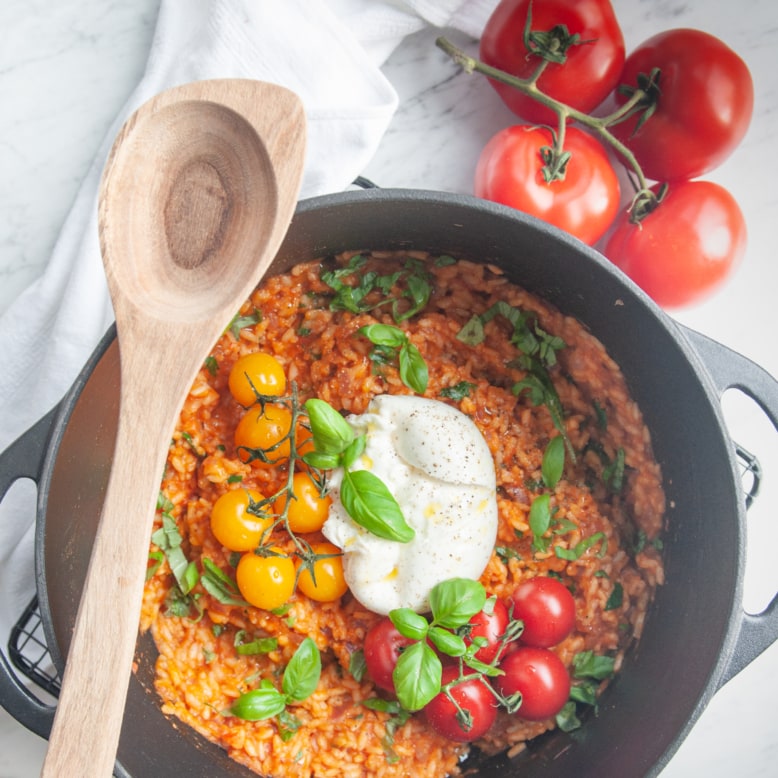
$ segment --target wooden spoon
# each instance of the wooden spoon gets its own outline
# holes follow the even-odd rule
[[[267,269],[286,232],[296,204],[304,160],[305,122],[300,99],[284,88],[260,82],[235,79],[197,82],[164,92],[146,103],[129,119],[117,137],[102,178],[99,207],[101,249],[116,318],[121,366],[121,397],[116,447],[105,502],[85,581],[42,775],[52,778],[112,775],[136,642],[155,505],[174,426],[185,397],[211,348]]]

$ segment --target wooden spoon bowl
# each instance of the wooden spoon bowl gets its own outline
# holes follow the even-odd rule
[[[216,340],[265,272],[285,234],[295,208],[304,161],[305,125],[301,103],[294,94],[280,87],[247,79],[196,82],[164,92],[145,104],[123,125],[104,169],[99,205],[101,250],[117,324],[121,371],[121,395],[116,447],[106,497],[78,611],[42,776],[107,776],[112,774],[136,640],[155,506],[168,448],[183,401]]]

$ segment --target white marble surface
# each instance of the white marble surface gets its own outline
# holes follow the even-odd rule
[[[142,73],[160,0],[58,0],[3,0],[0,17],[0,312],[44,269],[60,227],[81,180],[107,128]],[[614,0],[629,48],[662,28],[694,26],[722,37],[746,59],[756,83],[755,117],[743,145],[721,168],[707,176],[732,190],[747,218],[750,241],[745,263],[723,291],[701,306],[675,314],[676,318],[748,356],[778,377],[774,321],[778,283],[773,232],[778,211],[778,158],[773,144],[778,133],[778,74],[775,69],[774,39],[778,28],[778,12],[772,0]],[[435,31],[414,35],[397,50],[384,69],[400,95],[400,108],[379,150],[364,173],[383,186],[419,187],[469,193],[477,152],[490,135],[513,120],[481,78],[458,73],[434,46]],[[662,775],[666,778],[689,776],[773,776],[778,774],[778,734],[773,717],[778,681],[778,646],[774,645],[725,687],[715,697]],[[767,418],[749,402],[729,395],[723,404],[733,437],[759,456],[766,474],[762,495],[750,513],[745,605],[750,611],[760,611],[778,589],[778,567],[774,561],[778,532],[774,514],[778,499],[778,443]],[[45,744],[0,712],[0,778],[27,778],[38,773]],[[471,41],[452,37],[474,51]],[[647,717],[662,715],[661,711],[646,711]]]

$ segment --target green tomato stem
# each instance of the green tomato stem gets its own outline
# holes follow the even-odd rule
[[[522,79],[471,57],[444,37],[439,37],[436,41],[436,45],[467,73],[477,72],[487,77],[513,87],[554,112],[559,118],[559,131],[555,149],[561,149],[567,119],[574,120],[587,127],[622,157],[634,173],[637,180],[636,189],[637,193],[649,190],[649,185],[642,170],[633,153],[609,131],[609,126],[625,118],[647,94],[638,88],[626,103],[614,112],[603,117],[591,116],[553,98],[539,89],[536,82],[542,72],[542,67],[538,68],[529,79]]]

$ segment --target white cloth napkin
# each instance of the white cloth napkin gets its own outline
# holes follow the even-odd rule
[[[174,85],[207,78],[243,77],[279,83],[294,90],[304,102],[308,124],[308,149],[301,198],[342,190],[362,171],[374,153],[398,105],[398,95],[379,68],[404,37],[428,25],[455,28],[477,38],[497,0],[206,0],[163,0],[145,74],[107,134],[85,178],[43,276],[29,287],[0,319],[0,452],[62,399],[113,318],[99,253],[96,223],[96,192],[104,161],[115,136],[129,114],[156,93]],[[0,639],[5,643],[10,628],[34,593],[33,565],[35,489],[25,481],[16,483],[0,506]]]

